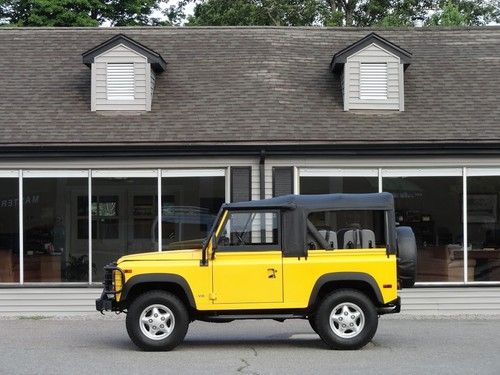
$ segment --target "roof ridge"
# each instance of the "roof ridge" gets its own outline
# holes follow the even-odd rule
[[[313,26],[132,26],[110,27],[40,27],[18,27],[4,26],[0,27],[0,31],[19,31],[23,32],[30,31],[94,31],[98,30],[103,31],[138,30],[142,31],[147,30],[155,31],[162,30],[231,30],[239,29],[244,30],[303,30],[326,31],[342,31],[346,32],[375,30],[376,31],[405,31],[428,32],[437,31],[435,32],[448,31],[489,30],[500,31],[500,24],[498,25],[476,26],[434,26],[412,27],[382,27],[378,26],[360,27],[335,27]]]

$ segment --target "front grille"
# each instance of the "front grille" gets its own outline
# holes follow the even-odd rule
[[[104,281],[103,283],[105,292],[114,292],[114,285],[113,287],[114,281],[114,277],[113,272],[115,268],[116,270],[116,263],[112,263],[104,267]]]

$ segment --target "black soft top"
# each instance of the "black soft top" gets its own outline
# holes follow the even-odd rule
[[[295,209],[301,209],[305,211],[328,210],[392,210],[394,206],[393,196],[389,193],[371,193],[367,194],[331,194],[309,195],[287,195],[268,199],[245,202],[231,203],[225,205],[224,208],[235,209],[254,209],[258,208]]]
[[[224,204],[222,209],[237,210],[272,209],[276,209],[281,211],[282,232],[282,244],[284,256],[307,256],[307,223],[309,213],[318,211],[339,210],[382,210],[387,212],[386,219],[388,241],[390,248],[394,247],[395,235],[394,201],[391,193],[371,193],[369,194],[333,194],[311,195],[289,195],[261,200]]]

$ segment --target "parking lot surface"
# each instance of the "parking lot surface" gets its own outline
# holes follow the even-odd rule
[[[224,324],[195,322],[191,325],[185,342],[174,351],[155,353],[138,351],[130,341],[125,330],[123,317],[112,317],[107,319],[85,318],[57,319],[41,319],[35,317],[21,319],[17,318],[0,320],[0,374],[7,374],[328,374],[500,374],[500,318],[478,319],[401,319],[381,318],[378,331],[372,343],[358,351],[329,351],[310,328],[307,322],[299,320],[282,323],[271,321],[241,321]]]

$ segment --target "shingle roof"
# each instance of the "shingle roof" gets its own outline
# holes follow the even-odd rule
[[[331,28],[186,28],[118,28],[0,29],[0,144],[4,146],[27,144],[146,144],[183,145],[228,143],[255,144],[282,144],[409,143],[464,142],[477,143],[500,142],[500,27],[460,29],[376,29],[376,33],[412,53],[412,63],[405,73],[405,112],[343,111],[340,78],[329,71],[333,54],[371,33],[369,29]],[[161,54],[169,63],[165,72],[157,77],[151,113],[96,113],[90,111],[90,69],[82,63],[82,53],[121,33]]]

